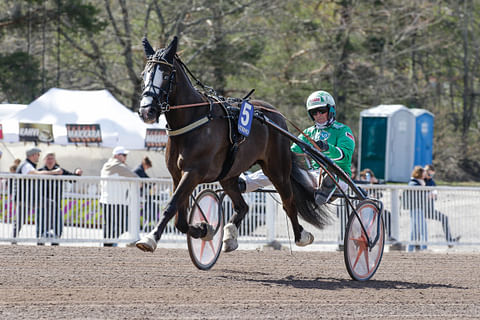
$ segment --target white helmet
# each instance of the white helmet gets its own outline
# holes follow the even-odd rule
[[[322,107],[329,107],[328,114],[328,126],[335,120],[336,110],[336,104],[334,99],[328,92],[324,91],[316,91],[309,95],[307,100],[306,107],[308,113],[311,119],[314,120],[313,116],[310,113],[311,110]]]

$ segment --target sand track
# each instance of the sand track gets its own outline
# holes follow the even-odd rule
[[[186,250],[159,249],[153,254],[144,253],[135,248],[99,248],[16,246],[0,246],[0,318],[6,319],[255,319],[380,318],[417,319],[421,317],[439,319],[480,318],[480,254],[449,253],[407,253],[395,252],[385,253],[381,265],[373,279],[367,282],[357,282],[350,280],[343,261],[343,252],[294,252],[293,256],[285,251],[238,251],[228,254],[223,253],[211,271],[199,271],[193,266]]]

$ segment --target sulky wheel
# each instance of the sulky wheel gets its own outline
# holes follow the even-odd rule
[[[363,200],[358,205],[356,210],[361,220],[361,223],[354,212],[350,214],[347,226],[347,231],[344,240],[344,255],[346,267],[352,279],[360,281],[365,281],[370,279],[375,273],[382,259],[384,248],[384,226],[383,219],[378,207],[374,201],[368,200]],[[376,241],[373,247],[369,248],[365,234],[361,224],[362,223],[366,231],[371,242]]]
[[[199,238],[197,239],[187,235],[187,241],[189,253],[192,261],[196,267],[202,270],[208,270],[215,264],[221,252],[222,246],[224,221],[223,214],[223,210],[218,195],[213,191],[208,189],[203,191],[196,197],[189,215],[189,224],[193,225],[204,222],[210,224],[214,229],[213,239],[205,241]]]

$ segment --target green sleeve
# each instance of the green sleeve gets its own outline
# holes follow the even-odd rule
[[[329,148],[324,154],[334,161],[339,166],[347,173],[351,176],[351,163],[355,145],[354,137],[349,127],[344,126],[342,130],[340,130],[337,139],[337,144],[336,146],[329,143]]]
[[[293,143],[291,147],[291,151],[295,153],[303,154],[304,153],[302,149],[295,143]],[[311,144],[303,134],[300,134],[298,137],[299,139],[308,144]],[[304,130],[304,133],[307,134],[307,130]]]

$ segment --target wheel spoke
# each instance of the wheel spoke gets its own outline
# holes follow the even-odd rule
[[[201,241],[200,256],[200,261],[201,259],[202,257],[203,259],[203,255],[205,247],[206,241]]]
[[[357,255],[353,266],[353,269],[355,269],[358,262],[360,258],[363,253],[366,253],[367,255],[368,256],[366,239],[364,235],[362,234],[360,238],[351,238],[349,239],[355,242],[355,243],[358,247]]]
[[[208,242],[214,254],[216,252],[215,247],[212,240],[208,241]]]

